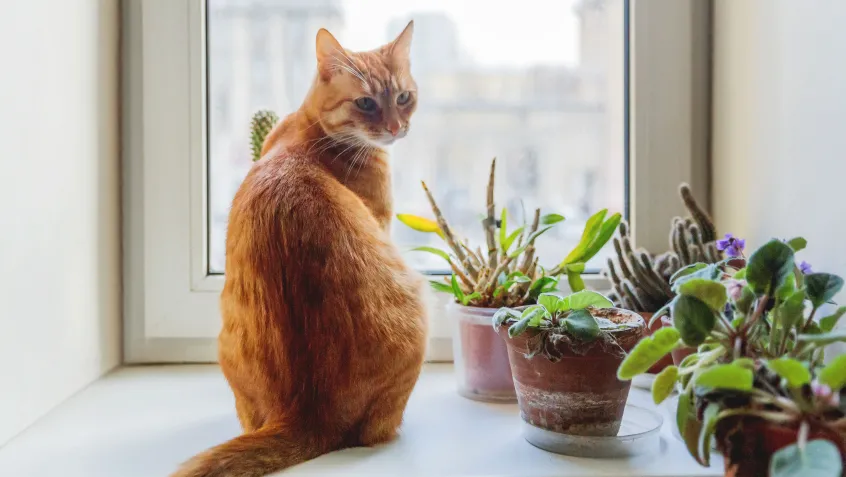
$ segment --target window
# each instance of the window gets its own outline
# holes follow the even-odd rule
[[[410,135],[393,148],[395,211],[431,215],[418,181],[426,180],[454,227],[474,241],[483,241],[477,215],[483,208],[487,168],[492,157],[498,157],[497,201],[508,208],[513,221],[537,207],[567,216],[567,221],[540,243],[540,259],[552,264],[573,247],[590,212],[603,208],[624,212],[632,222],[637,243],[657,250],[665,245],[668,220],[680,211],[673,184],[685,180],[705,190],[705,121],[692,112],[709,88],[692,80],[695,72],[707,67],[707,8],[694,0],[524,0],[498,9],[478,0],[159,0],[130,5],[125,15],[127,41],[128,149],[126,163],[127,229],[127,361],[214,360],[214,339],[219,329],[218,296],[223,281],[226,220],[231,199],[251,164],[248,142],[249,117],[258,109],[273,109],[282,116],[298,108],[315,74],[314,37],[319,27],[328,27],[351,50],[370,49],[393,38],[411,17],[416,20],[411,64],[422,95]],[[400,247],[409,248],[433,239],[396,223],[392,234]],[[422,271],[436,272],[440,264],[423,254],[409,253],[408,262]],[[449,339],[448,327],[432,323],[435,337]],[[606,256],[598,256],[590,266],[600,268]]]

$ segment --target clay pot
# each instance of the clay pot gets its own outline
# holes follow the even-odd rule
[[[500,328],[499,333],[508,345],[508,352],[522,418],[530,426],[561,434],[589,436],[616,436],[619,430],[631,382],[618,380],[616,374],[625,354],[632,349],[641,338],[645,324],[640,316],[628,310],[611,308],[594,311],[594,316],[607,318],[617,323],[629,323],[632,327],[611,333],[617,345],[600,340],[582,345],[576,350],[566,342],[558,342],[553,348],[563,357],[555,363],[542,354],[529,359],[525,355],[528,351],[528,341],[537,338],[538,332],[531,330],[513,339],[508,337],[506,325]],[[523,434],[531,442],[529,434]]]
[[[448,318],[453,322],[456,332],[453,342],[454,361],[459,394],[470,399],[488,402],[516,402],[516,395],[506,346],[493,328],[492,319],[497,309],[482,308],[462,306],[451,302],[447,307]]]
[[[652,312],[639,312],[638,314],[642,317],[647,325],[645,331],[646,336],[651,336],[654,332],[663,327],[662,321],[657,321],[650,326],[648,324],[654,313]],[[674,360],[671,356],[664,356],[657,362],[653,366],[649,368],[647,372],[651,374],[657,374],[667,367],[673,364]]]
[[[785,426],[756,418],[736,417],[722,420],[718,423],[715,435],[718,449],[724,457],[726,477],[755,477],[768,474],[770,459],[775,452],[796,442],[798,438],[798,426]],[[809,440],[821,438],[831,441],[839,447],[845,470],[846,468],[846,436],[824,428],[812,428],[809,433]]]
[[[676,349],[671,352],[672,362],[676,367],[688,356],[696,351],[696,349],[691,347],[682,347]],[[670,317],[666,316],[662,316],[660,321],[662,327],[672,327],[673,325]]]

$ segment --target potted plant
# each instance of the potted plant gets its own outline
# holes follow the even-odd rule
[[[578,289],[584,288],[580,275],[588,261],[609,241],[622,217],[618,214],[608,215],[606,210],[599,212],[589,219],[579,244],[561,263],[549,269],[540,266],[534,242],[543,234],[565,219],[557,214],[542,215],[540,209],[535,209],[531,223],[523,223],[510,231],[507,209],[497,212],[494,200],[494,190],[496,161],[492,160],[486,193],[486,214],[481,222],[486,238],[485,248],[473,247],[465,239],[459,238],[441,211],[427,185],[422,184],[436,220],[401,213],[396,217],[406,225],[418,231],[437,234],[447,246],[448,250],[425,246],[412,249],[435,254],[447,262],[452,273],[441,280],[431,280],[434,290],[452,295],[446,312],[456,331],[453,341],[454,357],[459,393],[470,399],[499,402],[513,402],[516,398],[506,347],[490,325],[493,316],[500,307],[519,308],[536,303],[540,294],[558,289],[559,275],[567,275],[570,284]]]
[[[675,272],[684,267],[698,262],[715,263],[723,259],[723,251],[719,246],[713,219],[699,206],[688,185],[683,183],[679,187],[679,195],[689,215],[685,218],[677,217],[673,219],[670,231],[670,250],[656,256],[642,249],[633,249],[629,226],[624,222],[619,225],[619,237],[614,238],[615,259],[609,258],[603,274],[612,282],[612,291],[609,297],[617,306],[637,312],[649,323],[647,334],[651,334],[663,326],[670,326],[669,316],[659,320],[651,320],[653,314],[669,302],[675,295],[670,284],[670,279]],[[655,363],[648,373],[657,374],[667,366],[678,363],[693,350],[688,348],[679,348]]]
[[[661,357],[682,346],[697,348],[678,365],[665,368],[655,379],[651,390],[656,403],[662,402],[678,387],[677,425],[691,455],[704,465],[708,465],[712,441],[724,456],[726,476],[821,477],[842,477],[846,450],[846,355],[837,357],[824,365],[824,349],[830,343],[846,340],[846,332],[833,329],[846,308],[841,306],[835,313],[818,320],[819,311],[841,290],[844,281],[834,274],[812,273],[807,263],[795,263],[795,253],[805,247],[804,239],[772,240],[755,251],[747,260],[743,255],[743,242],[730,236],[725,239],[734,256],[714,264],[696,263],[679,270],[671,279],[675,298],[655,315],[672,314],[673,324],[640,341],[620,366],[617,377],[626,380],[646,371]]]
[[[595,436],[613,436],[618,434],[631,383],[617,379],[616,371],[626,355],[642,337],[645,324],[642,318],[631,311],[613,308],[611,300],[596,292],[583,290],[564,297],[546,292],[539,296],[538,303],[521,310],[503,308],[494,315],[493,325],[508,345],[508,352],[522,418],[527,424],[561,436],[562,441],[568,435]],[[547,448],[548,439],[534,441],[535,432],[523,434],[535,446]],[[555,444],[547,449],[554,450]]]

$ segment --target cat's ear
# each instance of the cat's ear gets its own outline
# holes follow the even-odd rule
[[[322,27],[317,33],[316,42],[316,53],[318,64],[323,65],[327,65],[334,61],[340,55],[344,55],[344,49],[333,35],[329,31]]]
[[[398,36],[396,39],[389,44],[391,55],[394,59],[402,61],[409,61],[411,44],[414,27],[414,22],[412,19],[402,32]]]

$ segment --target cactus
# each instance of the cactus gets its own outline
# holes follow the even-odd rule
[[[279,117],[273,111],[267,110],[260,110],[253,115],[250,128],[251,147],[253,162],[259,160],[261,156],[261,152],[265,138],[279,121]]]
[[[716,229],[711,218],[698,204],[692,194],[688,185],[683,183],[679,188],[679,194],[690,216],[685,218],[676,217],[672,220],[669,238],[670,250],[657,256],[642,249],[637,250],[633,249],[629,226],[624,222],[619,225],[619,236],[613,239],[617,260],[609,258],[604,273],[611,281],[613,290],[609,297],[617,306],[640,312],[656,312],[675,296],[668,282],[670,277],[682,267],[698,262],[715,263],[722,259],[722,253],[716,249]]]

